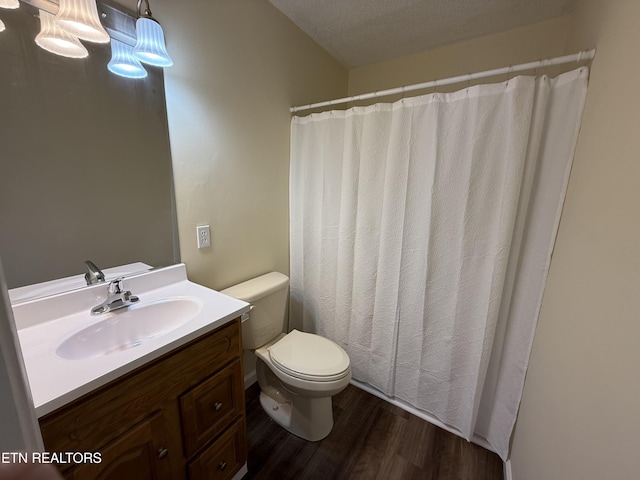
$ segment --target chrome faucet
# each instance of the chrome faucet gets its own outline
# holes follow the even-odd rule
[[[99,283],[105,283],[105,277],[102,271],[91,261],[84,261],[88,271],[85,275],[85,280],[87,285],[91,285]]]
[[[91,309],[91,315],[97,315],[114,311],[131,305],[139,301],[139,297],[132,295],[130,291],[123,290],[123,283],[124,277],[119,277],[109,283],[108,290],[108,298],[101,304],[96,306]]]

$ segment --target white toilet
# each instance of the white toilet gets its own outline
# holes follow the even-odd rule
[[[256,373],[261,391],[260,402],[266,413],[280,425],[295,435],[310,441],[320,441],[331,432],[333,425],[332,403],[331,397],[345,389],[351,378],[350,359],[345,351],[335,343],[323,337],[294,330],[287,334],[282,333],[286,326],[285,318],[289,281],[288,277],[280,273],[272,272],[228,288],[221,292],[252,304],[248,320],[243,317],[242,328],[243,349],[254,350],[257,358]]]

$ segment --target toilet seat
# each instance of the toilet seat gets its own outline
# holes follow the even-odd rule
[[[269,356],[274,366],[283,372],[293,377],[305,380],[322,382],[334,381],[342,378],[349,374],[350,368],[350,361],[348,356],[342,348],[330,340],[317,335],[301,332],[297,330],[292,331],[268,348]]]

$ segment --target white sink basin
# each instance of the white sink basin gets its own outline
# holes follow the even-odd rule
[[[133,305],[110,313],[91,316],[91,309],[108,299],[107,284],[99,284],[40,298],[20,301],[13,305],[14,316],[34,403],[38,416],[43,416],[96,389],[241,316],[249,311],[249,304],[189,281],[184,263],[132,275],[125,280],[125,288],[141,299]]]
[[[107,355],[131,349],[173,331],[193,319],[202,310],[202,301],[195,297],[173,297],[142,303],[110,313],[104,315],[105,319],[74,334],[62,342],[56,350],[56,354],[62,358],[70,360],[79,360]]]

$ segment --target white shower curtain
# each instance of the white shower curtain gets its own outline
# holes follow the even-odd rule
[[[475,86],[450,94],[436,94],[404,99],[398,102],[297,117],[292,120],[290,196],[291,272],[291,326],[326,336],[342,345],[351,357],[353,377],[388,396],[432,415],[467,439],[483,437],[503,459],[507,457],[563,201],[587,89],[588,69],[582,68],[554,78],[517,77],[501,84]]]

